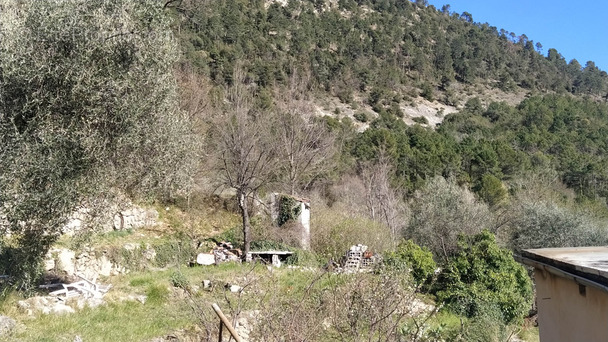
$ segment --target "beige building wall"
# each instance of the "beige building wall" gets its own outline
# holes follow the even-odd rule
[[[600,289],[590,286],[580,286],[572,280],[561,277],[539,269],[535,269],[535,277],[537,296],[537,303],[539,314],[538,318],[540,337],[540,342],[571,342],[575,341],[588,342],[608,342],[608,293]]]

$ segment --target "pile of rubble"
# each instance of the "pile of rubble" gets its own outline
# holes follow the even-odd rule
[[[202,265],[210,265],[217,264],[230,261],[240,261],[242,256],[242,252],[239,248],[234,248],[230,242],[222,241],[221,242],[217,242],[216,246],[208,253],[201,253],[197,255],[197,264]]]

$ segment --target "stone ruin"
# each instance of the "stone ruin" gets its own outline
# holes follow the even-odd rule
[[[272,221],[276,226],[280,225],[279,218],[280,220],[281,201],[285,198],[291,198],[295,203],[295,208],[291,209],[297,209],[298,215],[294,219],[300,228],[299,239],[302,249],[306,250],[310,250],[310,199],[302,198],[295,196],[277,193],[272,193],[270,196],[270,213]]]

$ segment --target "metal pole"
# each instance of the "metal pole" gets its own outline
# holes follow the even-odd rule
[[[213,302],[212,307],[220,319],[223,324],[234,338],[236,342],[242,342],[241,338],[239,336],[234,329],[231,323],[230,322],[222,312],[218,305],[214,303]]]

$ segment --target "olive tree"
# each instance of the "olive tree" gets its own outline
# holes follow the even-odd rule
[[[408,228],[408,238],[412,238],[418,244],[429,248],[437,258],[446,260],[457,251],[457,243],[459,234],[470,235],[477,234],[485,228],[493,227],[492,216],[486,204],[476,200],[475,196],[468,190],[451,181],[439,176],[432,179],[420,190],[416,192],[411,204],[411,217]]]
[[[56,239],[69,213],[85,203],[93,203],[96,197],[119,191],[135,196],[174,195],[188,179],[190,167],[183,162],[191,159],[189,145],[192,137],[186,117],[178,110],[176,84],[172,69],[179,54],[161,3],[151,0],[133,1],[111,0],[99,1],[69,0],[32,1],[0,0],[0,205],[1,251],[9,266],[5,271],[21,278],[21,285],[29,285],[37,274],[39,262]]]

